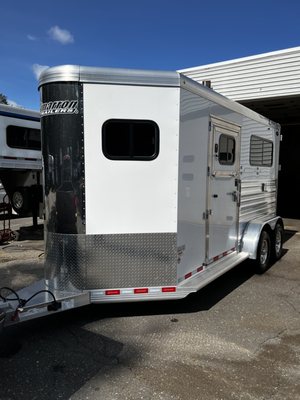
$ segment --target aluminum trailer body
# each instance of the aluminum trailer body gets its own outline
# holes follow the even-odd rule
[[[174,299],[182,298],[198,290],[247,258],[256,259],[261,272],[267,268],[271,254],[280,257],[282,244],[282,220],[276,214],[276,201],[280,129],[279,125],[228,99],[176,72],[110,69],[74,66],[58,66],[44,71],[40,77],[41,105],[41,119],[45,180],[45,280],[40,287],[49,290],[62,300],[62,309],[90,303]],[[62,297],[70,295],[65,305]],[[53,299],[46,293],[48,304]]]
[[[41,215],[42,211],[43,198],[42,193],[42,155],[41,148],[40,117],[39,112],[21,108],[4,105],[0,104],[0,179],[6,192],[10,199],[13,209],[20,215],[27,215],[33,211]],[[39,210],[32,210],[33,203],[31,199],[35,196],[39,197],[35,206]]]

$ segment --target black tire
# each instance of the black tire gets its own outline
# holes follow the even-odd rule
[[[272,259],[275,261],[279,260],[282,256],[283,250],[283,243],[284,231],[283,224],[280,222],[278,222],[275,227],[273,236],[272,247]]]
[[[271,254],[271,241],[269,233],[267,231],[263,230],[261,233],[257,249],[256,266],[256,272],[260,274],[264,273],[268,268],[270,264]]]
[[[28,190],[25,189],[27,188],[16,188],[13,192],[11,196],[11,203],[12,207],[16,213],[20,216],[26,216],[29,212],[29,195]]]

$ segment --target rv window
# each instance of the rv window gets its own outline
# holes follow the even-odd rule
[[[221,134],[219,138],[219,142],[218,151],[219,151],[218,156],[219,163],[222,165],[233,165],[235,161],[235,140],[232,136],[224,135],[226,134]]]
[[[102,129],[102,151],[107,158],[115,160],[152,160],[157,157],[159,150],[159,129],[157,125],[154,121],[142,120],[122,120],[112,119],[104,122]]]
[[[273,145],[272,141],[253,135],[252,134],[250,141],[250,165],[255,166],[262,166],[271,167],[273,162]]]
[[[25,127],[15,126],[9,125],[11,126],[7,126],[6,135],[7,145],[12,148],[16,148],[32,150],[41,150],[41,137],[40,130]]]

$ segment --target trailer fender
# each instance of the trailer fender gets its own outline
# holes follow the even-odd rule
[[[272,237],[276,225],[279,221],[283,225],[281,217],[275,217],[267,221],[256,220],[248,223],[242,233],[241,238],[241,251],[249,253],[249,259],[256,259],[257,255],[257,249],[261,233],[265,229],[270,235]]]

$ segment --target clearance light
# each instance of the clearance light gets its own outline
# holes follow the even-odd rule
[[[166,293],[169,292],[176,292],[176,287],[163,287],[162,290],[162,292]]]
[[[107,295],[120,295],[120,290],[106,290],[105,293]]]

